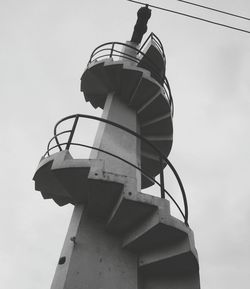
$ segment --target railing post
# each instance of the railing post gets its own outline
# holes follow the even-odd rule
[[[115,43],[112,43],[112,44],[110,55],[110,59],[112,57]]]
[[[182,195],[183,199],[184,207],[184,217],[185,223],[188,227],[189,226],[188,221],[188,205],[187,198],[186,196],[184,187],[180,178],[176,170],[172,164],[168,159],[166,159],[167,163],[167,164],[174,174],[176,178],[178,183],[181,190]]]
[[[57,146],[58,147],[61,152],[62,150],[62,149],[57,137],[56,135],[55,139]]]
[[[164,180],[164,171],[163,160],[161,156],[159,156],[160,160],[160,176],[161,192],[161,198],[165,199],[165,194],[164,187],[165,189]]]
[[[69,150],[74,134],[77,124],[79,117],[79,115],[76,115],[72,128],[68,141],[66,146],[66,150]]]

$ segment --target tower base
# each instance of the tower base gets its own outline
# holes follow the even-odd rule
[[[100,220],[94,220],[86,215],[83,206],[80,205],[75,207],[69,229],[59,262],[61,260],[66,261],[62,264],[58,264],[51,289],[68,289],[72,288],[83,289],[91,288],[106,289],[119,289],[137,288],[137,255],[126,250],[121,249],[120,238],[109,234],[105,229],[105,223]]]
[[[57,201],[68,196],[81,199],[82,205],[76,205],[56,271],[51,289],[158,289],[174,288],[183,289],[200,289],[198,258],[194,243],[193,233],[191,229],[170,214],[170,208],[168,200],[141,193],[135,190],[135,186],[131,184],[131,179],[118,175],[110,174],[105,171],[105,166],[102,162],[98,163],[90,161],[76,160],[69,156],[67,152],[59,152],[46,161],[43,159],[35,175],[36,188],[41,190],[44,197],[52,197]],[[90,170],[91,163],[99,168],[94,171]],[[71,191],[75,186],[77,191]]]

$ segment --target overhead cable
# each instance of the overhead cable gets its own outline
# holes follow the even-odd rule
[[[232,13],[225,11],[210,7],[202,5],[188,1],[182,0],[176,0],[176,1],[185,3],[191,5],[206,9],[214,11],[220,13],[235,17],[239,18],[250,21],[250,18],[240,15]]]
[[[127,0],[127,1],[143,5],[148,5],[148,7],[150,7],[161,10],[172,13],[187,17],[198,20],[212,24],[220,26],[231,29],[246,33],[250,34],[250,31],[239,28],[232,26],[231,26],[221,23],[213,21],[199,17],[184,13],[177,11],[172,10],[157,6],[141,2],[132,0]]]

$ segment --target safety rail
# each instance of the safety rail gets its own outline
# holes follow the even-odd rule
[[[165,54],[163,46],[159,38],[152,32],[151,32],[146,39],[142,45],[141,44],[140,50],[144,50],[142,49],[151,41],[152,41],[161,53],[165,59]]]
[[[69,150],[72,144],[74,146],[79,146],[100,151],[118,159],[128,164],[137,169],[147,178],[159,186],[161,190],[161,198],[165,198],[165,193],[172,200],[181,214],[183,218],[186,225],[188,226],[188,205],[185,191],[181,180],[177,172],[171,162],[167,158],[160,150],[144,137],[125,127],[109,120],[94,116],[83,114],[75,114],[63,118],[55,125],[54,130],[54,136],[50,140],[48,144],[46,154],[45,152],[44,157],[50,156],[50,152],[55,149],[61,151],[64,149],[61,147],[65,146],[64,150]],[[154,178],[150,176],[143,170],[132,163],[112,153],[102,149],[80,143],[73,142],[73,138],[79,119],[79,118],[90,119],[106,123],[107,124],[118,128],[123,130],[139,139],[148,145],[158,154],[159,158],[159,162],[161,166],[160,175],[160,183]],[[182,194],[183,204],[184,208],[184,212],[169,192],[165,189],[164,184],[164,164],[168,165],[171,170],[176,178]],[[67,130],[57,133],[58,126],[63,122],[70,119],[74,119],[74,121],[71,129]],[[57,137],[64,134],[69,134],[68,141],[60,143]],[[51,146],[53,140],[55,140],[56,144],[57,145]]]
[[[108,42],[98,46],[91,54],[88,64],[88,67],[93,63],[109,58],[114,60],[120,61],[118,60],[124,59],[132,61],[139,64],[142,56],[146,60],[148,65],[153,73],[158,77],[156,78],[161,80],[161,84],[163,87],[164,92],[170,106],[172,117],[174,113],[174,107],[172,95],[170,86],[168,80],[165,75],[163,76],[159,73],[159,69],[157,66],[142,50],[128,44],[120,42]],[[157,37],[153,34],[154,36],[150,34],[148,39],[151,39],[150,37],[154,37],[152,39],[158,39],[159,43],[155,41],[157,47],[159,51],[165,59],[163,47],[161,43]],[[123,50],[124,46],[135,51],[136,56],[126,53]],[[143,48],[146,43],[146,41],[142,47]]]

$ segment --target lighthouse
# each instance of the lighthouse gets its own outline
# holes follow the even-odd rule
[[[50,199],[60,206],[71,204],[75,207],[73,213],[52,283],[51,289],[180,289],[200,289],[198,256],[195,247],[193,233],[188,224],[188,208],[186,195],[178,173],[168,159],[173,140],[173,101],[170,86],[165,75],[166,59],[163,46],[160,40],[154,33],[150,33],[142,44],[142,39],[147,30],[147,23],[151,15],[150,9],[146,6],[139,9],[133,34],[129,42],[107,42],[94,49],[81,78],[81,88],[85,101],[90,102],[93,107],[103,109],[102,117],[98,117],[79,113],[65,117],[55,125],[53,137],[48,144],[46,153],[42,157],[34,176],[35,189],[41,192],[44,199]],[[74,141],[76,134],[81,134],[84,138],[85,130],[77,130],[80,122],[84,124],[86,119],[100,123],[92,146]],[[164,169],[168,165],[177,179],[183,199],[183,206],[177,203],[170,193],[166,190],[164,180]],[[75,147],[82,150],[91,149],[89,159],[74,158],[70,150]],[[146,195],[143,190],[155,185],[159,196]],[[170,206],[176,206],[180,213],[181,219],[171,216]],[[62,129],[64,122],[70,122],[70,129]]]

